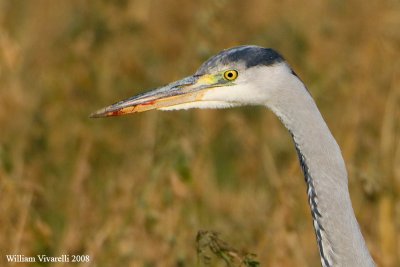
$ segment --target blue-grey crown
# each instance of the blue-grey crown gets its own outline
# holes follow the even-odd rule
[[[246,68],[249,68],[262,65],[265,66],[272,65],[284,61],[284,59],[279,53],[274,50],[270,48],[265,48],[257,46],[239,46],[224,50],[212,57],[202,64],[197,73],[205,73],[209,70],[219,65],[232,65],[232,63],[241,62],[245,64]]]

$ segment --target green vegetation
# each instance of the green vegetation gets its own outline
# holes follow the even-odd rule
[[[153,87],[161,85],[193,73],[203,60],[225,48],[242,44],[255,44],[275,48],[283,54],[309,88],[342,149],[348,167],[350,190],[355,211],[372,254],[379,266],[400,266],[400,1],[317,1],[209,0],[191,1],[177,0],[127,1],[3,1],[0,5],[0,264],[7,267],[5,254],[38,255],[90,255],[90,263],[58,263],[51,266],[197,266],[196,235],[199,229],[215,230],[233,247],[256,254],[261,266],[319,266],[319,258],[306,197],[306,188],[290,136],[272,113],[261,107],[226,110],[193,110],[185,112],[151,112],[119,118],[94,120],[87,117],[94,110]],[[14,266],[41,266],[36,263]]]
[[[212,266],[243,267],[260,267],[259,263],[255,259],[255,255],[249,253],[243,252],[239,252],[234,248],[233,248],[224,241],[219,238],[219,234],[215,232],[211,231],[199,231],[196,238],[197,253],[198,259],[198,266]]]

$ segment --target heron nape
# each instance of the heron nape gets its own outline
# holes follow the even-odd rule
[[[369,252],[354,213],[348,189],[348,177],[341,151],[324,120],[307,88],[280,54],[272,49],[255,46],[239,46],[222,51],[202,64],[195,74],[154,90],[137,95],[109,106],[90,115],[95,118],[121,115],[152,110],[174,110],[196,108],[226,108],[247,105],[264,105],[276,114],[288,130],[292,136],[307,186],[307,192],[310,209],[322,266],[376,266]]]

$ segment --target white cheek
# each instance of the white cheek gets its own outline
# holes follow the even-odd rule
[[[208,90],[204,94],[202,100],[207,101],[222,101],[232,103],[239,103],[242,105],[258,105],[262,97],[262,89],[260,90],[252,84],[242,81],[242,83],[231,86],[223,87],[218,87]]]
[[[227,87],[214,87],[216,88],[207,89],[204,93],[201,99],[203,101],[228,101],[229,99],[230,91],[232,90],[227,90]],[[231,85],[229,89],[232,89]]]

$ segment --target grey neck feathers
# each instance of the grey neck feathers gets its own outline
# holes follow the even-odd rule
[[[375,266],[364,241],[352,207],[348,189],[347,173],[340,149],[322,117],[315,103],[301,81],[294,74],[288,82],[282,83],[277,93],[273,95],[273,100],[266,104],[281,120],[292,135],[307,185],[307,192],[322,265],[323,267],[340,266]]]

